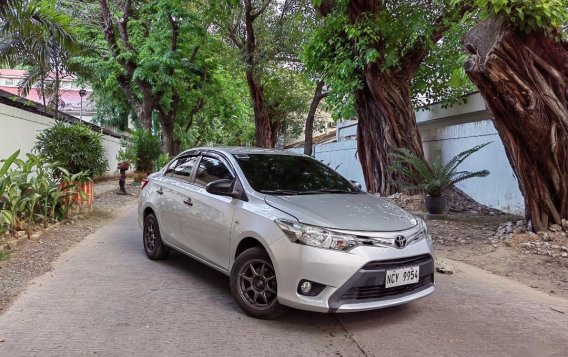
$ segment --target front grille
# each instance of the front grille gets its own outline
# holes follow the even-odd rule
[[[432,256],[428,254],[423,255],[389,260],[373,261],[368,263],[360,269],[365,270],[374,270],[391,268],[400,267],[411,265],[419,265],[426,262],[432,261]]]
[[[433,283],[433,273],[420,278],[418,282],[414,284],[407,285],[389,288],[385,288],[384,285],[366,286],[354,287],[350,289],[342,296],[340,300],[358,300],[375,299],[401,294],[415,290]]]

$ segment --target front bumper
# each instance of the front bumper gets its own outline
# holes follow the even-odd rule
[[[402,304],[427,296],[434,291],[434,264],[431,248],[425,239],[403,249],[361,246],[346,252],[341,252],[292,243],[285,237],[273,243],[270,247],[277,274],[279,303],[299,309],[320,312],[350,312],[370,310]],[[420,265],[419,283],[384,289],[386,271],[385,270]],[[298,293],[298,283],[304,279],[327,286],[317,296],[305,296]]]

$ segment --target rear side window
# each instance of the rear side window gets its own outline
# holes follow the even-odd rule
[[[177,164],[173,170],[172,177],[180,180],[190,182],[191,176],[193,172],[194,167],[197,161],[197,157],[186,157],[178,160]]]
[[[197,171],[195,180],[195,184],[202,186],[205,186],[209,183],[217,180],[224,179],[232,179],[233,177],[231,173],[224,163],[217,159],[208,157],[202,157]]]
[[[174,159],[176,160],[173,160],[166,170],[164,174],[166,176],[171,176],[179,160],[178,159]]]

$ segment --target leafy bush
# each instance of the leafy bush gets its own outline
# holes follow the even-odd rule
[[[102,176],[106,171],[108,167],[105,150],[102,141],[101,135],[93,131],[85,125],[69,125],[60,123],[42,132],[36,137],[37,141],[35,148],[40,155],[46,158],[48,162],[55,163],[72,174],[84,172],[93,177]],[[56,177],[60,177],[63,173],[59,170],[55,169],[53,173]]]
[[[562,26],[568,21],[568,13],[565,0],[541,0],[537,1],[533,0],[475,0],[475,5],[481,9],[481,18],[486,18],[496,16],[501,18],[512,26],[517,28],[526,33],[538,31],[552,32],[555,31],[561,31]]]
[[[45,226],[50,222],[57,221],[66,217],[73,204],[72,196],[84,194],[77,191],[75,183],[89,180],[84,173],[70,174],[63,168],[58,168],[53,164],[46,162],[44,158],[31,154],[27,154],[27,160],[18,159],[19,150],[1,163],[4,162],[0,169],[0,200],[2,204],[0,211],[0,233],[5,231],[26,230],[29,234],[34,224],[41,223]],[[60,179],[54,179],[56,169],[59,173]]]
[[[402,148],[391,154],[392,163],[389,168],[389,172],[397,172],[401,179],[393,181],[398,184],[405,190],[420,190],[432,197],[441,197],[443,191],[459,182],[475,177],[486,177],[491,173],[487,170],[482,170],[473,172],[465,171],[457,171],[458,166],[468,157],[491,143],[489,142],[464,151],[455,156],[444,165],[440,149],[436,151],[431,165],[426,161],[407,149]]]
[[[127,161],[136,168],[136,171],[150,173],[155,170],[156,164],[162,153],[161,146],[159,139],[147,130],[141,129],[137,129],[132,134],[129,139],[123,142],[123,148],[119,153],[117,157],[119,161]]]

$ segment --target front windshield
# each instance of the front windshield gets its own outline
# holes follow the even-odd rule
[[[270,194],[305,194],[328,193],[359,193],[358,189],[332,169],[316,160],[308,157],[303,156],[272,154],[236,154],[235,156],[250,185],[258,192]]]

